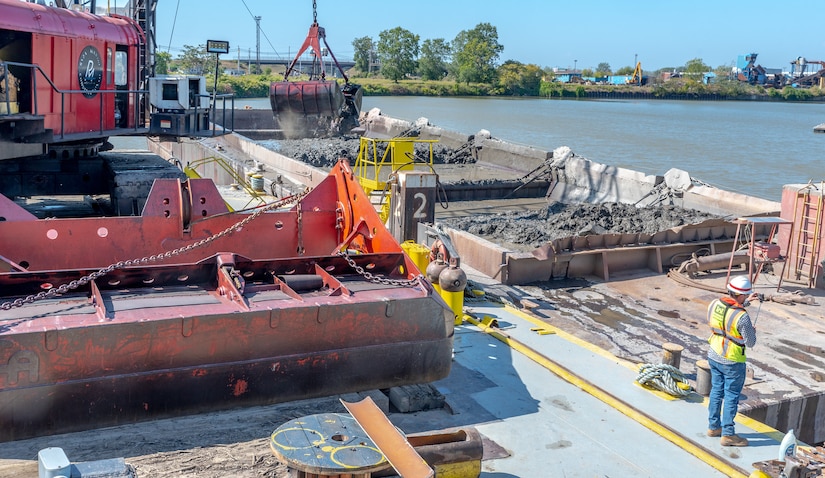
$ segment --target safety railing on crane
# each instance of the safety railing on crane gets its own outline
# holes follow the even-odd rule
[[[39,75],[48,83],[53,93],[60,95],[60,132],[55,137],[60,140],[66,139],[67,96],[76,95],[98,94],[100,112],[105,111],[104,102],[105,95],[126,95],[134,97],[126,104],[132,104],[132,125],[108,130],[105,124],[105,115],[101,114],[98,129],[94,131],[88,131],[83,134],[98,133],[103,136],[109,133],[118,132],[129,134],[144,134],[149,132],[145,120],[141,120],[141,97],[148,97],[148,90],[63,90],[58,87],[49,76],[39,65],[33,64],[9,61],[0,61],[0,85],[5,93],[0,101],[0,117],[13,114],[28,113],[36,116],[40,115],[40,101],[37,84]],[[205,95],[213,102],[211,109],[212,118],[211,136],[218,136],[234,130],[234,94],[216,94]],[[9,73],[9,66],[29,69],[29,76],[32,86],[32,103],[21,111],[17,101],[12,102],[10,88],[12,80]],[[218,111],[217,105],[219,100],[222,101],[221,113],[223,118],[222,125],[228,125],[217,129],[216,122]],[[229,111],[229,120],[227,124],[227,100],[230,100]],[[194,111],[197,117],[198,109],[197,104]],[[17,75],[17,81],[21,79],[22,75]]]
[[[52,91],[60,96],[60,130],[59,139],[65,139],[66,113],[66,100],[68,95],[86,95],[99,92],[99,103],[100,111],[104,111],[104,99],[105,95],[121,94],[134,95],[133,103],[133,118],[139,118],[139,111],[140,103],[138,95],[144,95],[149,93],[145,90],[63,90],[56,86],[50,77],[39,65],[33,64],[9,61],[0,62],[3,72],[7,72],[4,79],[6,83],[4,89],[8,92],[9,66],[29,69],[29,76],[32,83],[32,100],[31,111],[24,111],[36,116],[40,114],[37,82],[40,75],[48,83]],[[128,128],[118,128],[138,132],[144,130],[136,119],[133,126]],[[12,110],[8,94],[6,98],[4,112],[10,115]],[[98,132],[105,133],[104,115],[101,115]]]

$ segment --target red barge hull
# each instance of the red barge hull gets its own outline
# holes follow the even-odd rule
[[[452,360],[453,314],[384,227],[346,164],[341,163],[329,177],[290,209],[253,214],[227,211],[211,181],[157,180],[141,217],[37,220],[8,200],[0,203],[0,238],[0,343],[0,441],[4,441],[233,407],[265,404],[438,380],[448,375]]]

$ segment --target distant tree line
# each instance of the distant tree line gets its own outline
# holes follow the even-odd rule
[[[511,59],[499,64],[500,55],[504,48],[499,42],[496,27],[488,23],[480,23],[474,29],[460,31],[452,41],[441,38],[420,40],[419,36],[401,27],[380,32],[377,41],[369,37],[356,38],[353,42],[355,67],[352,77],[381,77],[397,83],[402,80],[444,81],[449,80],[467,85],[474,83],[486,84],[494,87],[491,94],[538,95],[540,81],[553,70],[543,70],[537,65],[526,65]]]
[[[480,23],[472,29],[460,31],[451,41],[441,38],[421,40],[419,36],[401,27],[381,31],[377,40],[366,36],[352,40],[354,68],[346,74],[362,84],[365,94],[454,95],[576,97],[597,96],[607,88],[612,90],[630,88],[647,96],[660,97],[684,97],[710,95],[733,99],[760,98],[791,100],[825,99],[825,93],[819,88],[799,89],[787,87],[781,90],[748,84],[729,77],[734,64],[712,68],[696,57],[681,66],[661,68],[645,75],[649,80],[646,86],[587,84],[562,84],[556,81],[557,72],[553,69],[510,59],[500,63],[500,56],[504,48],[499,41],[496,27],[488,23]],[[215,56],[206,52],[205,45],[195,46],[185,45],[181,55],[174,60],[168,53],[160,52],[156,55],[156,70],[157,74],[178,73],[204,75],[211,90],[216,66]],[[217,90],[222,93],[233,93],[240,97],[262,97],[268,95],[269,83],[280,79],[268,68],[264,71],[251,71],[251,75],[221,77]],[[613,70],[608,62],[600,62],[595,69],[585,68],[577,72],[584,78],[602,79],[614,75],[633,75],[634,66],[626,66]],[[709,84],[704,80],[708,72],[715,72],[716,80]]]

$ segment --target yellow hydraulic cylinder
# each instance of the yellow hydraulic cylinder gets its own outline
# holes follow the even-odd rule
[[[416,265],[419,270],[422,274],[426,272],[427,267],[429,264],[429,249],[425,246],[417,243],[414,241],[410,240],[402,243],[401,246],[405,252]]]
[[[454,314],[454,325],[462,325],[464,312],[463,313],[464,291],[450,292],[439,288],[441,296],[453,312]]]

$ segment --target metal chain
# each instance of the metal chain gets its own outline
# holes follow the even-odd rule
[[[81,278],[48,290],[0,304],[0,310],[7,310],[47,298],[51,298],[75,289],[114,271],[127,267],[146,264],[163,259],[167,259],[201,247],[229,234],[238,229],[242,228],[265,212],[299,201],[312,190],[308,189],[298,194],[270,204],[257,210],[248,217],[225,229],[207,238],[202,239],[186,246],[159,254],[147,256],[139,259],[120,261]]]
[[[317,5],[316,0],[313,0],[313,23],[316,24],[317,24]]]
[[[350,266],[352,268],[360,275],[370,282],[379,284],[388,285],[408,287],[413,287],[418,286],[424,275],[420,275],[413,279],[404,280],[398,279],[390,279],[385,277],[374,275],[357,264],[355,262],[345,251],[339,251],[337,254],[345,259]]]

